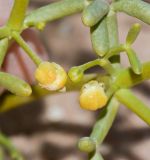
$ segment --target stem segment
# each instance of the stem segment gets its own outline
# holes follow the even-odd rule
[[[13,37],[16,41],[24,50],[29,56],[37,66],[43,61],[40,59],[40,56],[39,58],[35,52],[34,54],[34,52],[27,44],[23,39],[18,32],[12,32],[12,35]]]
[[[8,38],[3,38],[5,39],[0,40],[0,67],[1,67],[6,54],[8,46]]]
[[[6,148],[8,150],[10,154],[12,159],[19,160],[23,160],[23,157],[21,155],[12,144],[8,138],[6,137],[1,133],[0,134],[0,144]]]
[[[7,26],[11,28],[13,30],[20,31],[22,27],[23,22],[25,17],[26,10],[29,2],[29,0],[15,0],[14,3],[13,10],[12,8],[11,14],[8,21]]]
[[[98,120],[94,126],[94,127],[90,136],[91,138],[96,139],[94,140],[98,143],[96,144],[101,144],[106,136],[109,130],[110,129],[115,118],[119,107],[119,104],[117,100],[115,99],[117,98],[112,98],[109,103],[107,107],[102,110],[104,111],[101,111],[99,120]]]
[[[130,90],[126,89],[122,89],[118,91],[117,91],[115,95],[115,96],[118,100],[119,101],[123,104],[129,109],[135,113],[136,114],[149,125],[150,125],[150,108],[148,107],[135,96],[134,95]]]
[[[88,69],[97,65],[98,65],[106,70],[106,72],[110,73],[108,74],[113,74],[115,72],[113,66],[109,61],[110,60],[104,59],[97,59],[95,60],[94,60],[80,66],[77,67],[79,67],[84,71]]]
[[[96,152],[93,154],[89,155],[89,160],[104,160],[100,153]]]

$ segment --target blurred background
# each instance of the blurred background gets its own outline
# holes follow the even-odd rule
[[[72,160],[87,159],[86,154],[82,153],[77,149],[76,145],[79,138],[90,134],[92,127],[95,122],[99,112],[91,112],[80,109],[78,101],[79,92],[72,92],[68,93],[46,96],[46,97],[31,103],[20,107],[5,113],[0,114],[0,130],[11,139],[13,143],[21,152],[27,160]],[[31,47],[45,59],[49,56],[50,60],[59,63],[67,70],[72,66],[82,64],[88,61],[95,59],[96,57],[91,47],[89,32],[89,29],[82,24],[80,14],[76,14],[48,24],[43,32],[37,32],[33,30],[24,32],[24,38],[30,42]],[[100,150],[106,160],[150,160],[150,128],[141,120],[138,117],[123,106],[120,106],[120,110],[113,126],[103,144],[100,148]],[[134,44],[134,48],[142,62],[150,60],[150,27],[138,20],[121,13],[118,14],[119,26],[119,30],[120,42],[123,43],[129,29],[133,23],[140,23],[142,26],[142,30],[138,38]],[[32,77],[35,67],[26,56],[25,59],[25,66],[18,64],[17,49],[13,47],[9,51],[9,55],[5,61],[3,68],[7,71],[15,74],[30,82],[34,82]],[[148,105],[150,104],[150,83],[148,81],[133,88],[136,95]],[[9,12],[13,3],[13,0],[0,0],[0,25],[4,24],[9,16]],[[55,1],[57,0],[30,0],[30,6],[29,11]],[[130,66],[129,65],[126,55],[122,55],[122,65],[125,66]],[[24,56],[23,51],[19,50],[23,58]],[[95,67],[92,71],[93,72],[99,71]],[[18,66],[13,68],[12,65]],[[21,71],[18,68],[20,65]]]

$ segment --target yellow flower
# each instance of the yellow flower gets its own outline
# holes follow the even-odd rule
[[[53,62],[52,63],[48,62],[42,62],[38,67],[35,72],[35,77],[41,87],[45,88],[49,90],[53,90],[52,91],[61,89],[65,86],[67,79],[67,75],[63,68],[59,65]]]
[[[81,91],[80,98],[80,104],[81,108],[89,110],[96,110],[105,106],[108,100],[108,99],[105,93],[102,83],[98,83],[98,82],[93,80],[88,83],[84,85]]]

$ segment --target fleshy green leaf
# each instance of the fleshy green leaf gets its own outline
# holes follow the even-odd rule
[[[1,72],[0,73],[0,86],[2,86],[8,90],[12,93],[19,96],[29,96],[32,92],[32,90],[30,86],[24,81],[20,79],[19,78],[7,73]]]
[[[133,44],[139,34],[141,29],[141,25],[137,23],[135,24],[131,27],[129,31],[126,39],[126,43],[129,45]]]
[[[91,27],[98,23],[109,11],[109,3],[105,0],[94,0],[91,4],[87,6],[83,12],[82,16],[82,20],[85,25]]]

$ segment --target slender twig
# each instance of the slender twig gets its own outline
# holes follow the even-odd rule
[[[28,55],[33,61],[37,66],[42,62],[42,61],[39,56],[35,53],[34,52],[27,44],[23,39],[18,32],[12,32],[12,36],[16,41],[25,51]]]

